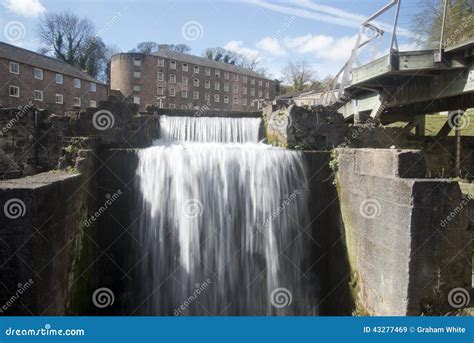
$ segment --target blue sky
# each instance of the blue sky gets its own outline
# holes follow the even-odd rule
[[[151,40],[160,43],[184,43],[192,48],[191,54],[201,55],[206,48],[219,46],[260,59],[262,66],[267,68],[273,77],[280,77],[281,70],[289,60],[305,60],[312,64],[320,78],[336,73],[348,58],[356,38],[360,21],[386,4],[389,0],[290,0],[282,1],[260,0],[233,1],[215,0],[175,0],[163,1],[141,0],[133,1],[115,0],[0,0],[0,40],[36,51],[40,47],[36,35],[36,26],[43,13],[69,10],[80,16],[90,17],[104,41],[122,51],[127,51],[135,47],[138,42]],[[417,8],[417,0],[405,0],[402,4],[398,35],[401,46],[404,50],[413,48],[408,39],[412,26],[410,21]],[[379,19],[379,26],[390,30],[394,14],[393,10]],[[382,53],[387,47],[388,37],[384,37],[381,49]]]

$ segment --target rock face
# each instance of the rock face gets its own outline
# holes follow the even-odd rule
[[[313,110],[308,110],[295,105],[291,105],[287,107],[267,106],[263,111],[267,132],[266,132],[269,143],[280,146],[285,146],[293,148],[325,150],[333,148],[344,142],[344,136],[347,131],[342,114],[332,112],[330,113],[320,108]]]

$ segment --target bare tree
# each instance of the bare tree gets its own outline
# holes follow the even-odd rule
[[[55,57],[71,65],[76,65],[83,52],[88,49],[90,44],[96,40],[94,25],[88,18],[81,18],[70,12],[62,12],[60,13],[47,13],[40,21],[38,27],[38,36],[40,40],[46,47],[42,49],[42,53],[53,53]]]
[[[48,13],[41,19],[38,25],[38,36],[44,47],[39,52],[46,55],[51,55],[69,64],[86,71],[92,76],[103,80],[107,80],[107,47],[100,37],[96,36],[94,26],[90,19],[85,18],[81,18],[70,12],[63,12],[59,13]]]
[[[317,73],[313,70],[308,62],[304,60],[294,62],[290,62],[283,68],[282,72],[283,80],[290,84],[293,87],[294,91],[302,91],[306,89],[315,81],[317,77]]]

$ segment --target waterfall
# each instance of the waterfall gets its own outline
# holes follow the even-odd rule
[[[259,128],[261,120],[258,118],[231,118],[209,117],[202,117],[198,118],[192,117],[170,117],[162,116],[160,120],[160,126],[161,140],[169,142],[177,141],[182,142],[190,141],[195,142],[212,142],[231,143],[258,142]]]
[[[153,315],[309,315],[318,313],[314,287],[309,280],[308,244],[310,232],[308,201],[307,177],[301,153],[273,147],[258,143],[260,119],[169,117],[162,117],[160,121],[161,139],[155,142],[155,146],[140,151],[137,173],[141,200],[139,205],[143,214],[138,221],[140,240],[143,247],[139,252],[139,298],[143,300],[142,314]]]

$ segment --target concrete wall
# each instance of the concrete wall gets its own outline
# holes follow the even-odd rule
[[[472,209],[465,205],[458,183],[453,181],[422,179],[426,172],[422,154],[415,150],[374,149],[337,149],[337,184],[344,230],[358,312],[376,315],[399,315],[438,314],[453,310],[448,303],[448,292],[453,288],[462,286],[471,291],[472,221]],[[452,219],[448,219],[453,211],[457,213]]]
[[[86,312],[89,305],[91,276],[93,272],[93,246],[95,230],[92,226],[88,228],[84,224],[95,201],[95,179],[92,173],[94,163],[90,161],[81,174],[72,174],[64,172],[49,172],[14,180],[3,181],[0,185],[0,220],[2,224],[0,228],[0,314],[9,315],[56,315],[79,314]]]
[[[438,138],[434,136],[416,136],[398,127],[376,127],[372,125],[354,126],[347,132],[345,142],[348,147],[357,148],[389,148],[393,146],[400,149],[421,149],[425,158],[427,167],[427,177],[433,178],[448,177],[455,176],[455,137],[453,136]],[[461,136],[461,177],[468,179],[474,179],[474,137],[470,136]]]

